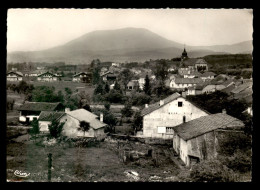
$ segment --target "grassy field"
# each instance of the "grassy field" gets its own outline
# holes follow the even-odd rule
[[[12,140],[15,136],[13,131],[8,133],[7,138],[7,179],[10,181],[29,181],[46,182],[48,174],[48,159],[47,154],[52,153],[53,157],[52,182],[77,182],[84,181],[89,182],[126,181],[152,181],[156,178],[162,181],[173,181],[177,179],[176,177],[180,171],[172,161],[165,155],[163,151],[166,147],[149,146],[145,144],[130,142],[120,142],[121,145],[140,152],[147,153],[148,149],[152,149],[157,152],[158,164],[157,166],[154,165],[154,161],[152,157],[144,158],[140,158],[137,162],[131,161],[124,163],[118,155],[117,142],[109,139],[102,142],[96,147],[80,148],[69,145],[67,143],[57,144],[53,146],[42,146],[31,140],[19,143]],[[17,170],[31,174],[26,178],[16,177],[13,173]],[[138,173],[138,179],[126,172],[129,171],[134,171]]]

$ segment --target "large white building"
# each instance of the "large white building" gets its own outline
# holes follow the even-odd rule
[[[146,105],[146,107],[142,110],[141,114],[143,117],[143,130],[141,136],[146,137],[156,138],[169,139],[173,139],[173,127],[185,122],[187,122],[209,114],[207,111],[203,110],[197,106],[190,102],[184,98],[178,93],[174,93],[174,94],[154,104],[150,105]]]

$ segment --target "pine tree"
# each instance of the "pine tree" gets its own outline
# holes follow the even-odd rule
[[[150,95],[151,95],[151,91],[150,80],[147,74],[145,78],[144,90],[145,94]]]

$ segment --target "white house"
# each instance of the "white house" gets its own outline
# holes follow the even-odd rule
[[[49,82],[56,81],[60,80],[60,77],[58,75],[48,72],[44,72],[46,73],[43,73],[37,76],[37,80],[40,81],[45,81]]]
[[[181,123],[189,121],[209,114],[208,112],[203,110],[194,104],[183,98],[179,93],[175,93],[170,96],[156,103],[151,105],[147,105],[141,112],[141,116],[143,117],[143,130],[141,136],[146,137],[156,138],[169,139],[173,139],[173,128]]]
[[[218,130],[221,130],[221,133],[229,133],[234,130],[241,130],[244,126],[243,122],[239,120],[224,113],[217,113],[219,114],[214,114],[201,117],[179,125],[173,128],[173,148],[180,157],[183,162],[184,162],[186,166],[191,166],[194,162],[196,163],[202,160],[214,159],[217,155],[218,145]]]
[[[170,88],[183,89],[190,87],[195,86],[199,84],[202,84],[203,83],[202,79],[198,78],[174,78],[176,79],[172,79],[170,82]]]
[[[8,72],[7,75],[7,81],[22,81],[23,79],[23,74],[21,72],[15,71],[10,71],[12,72]]]
[[[63,129],[62,134],[70,138],[81,137],[102,137],[105,135],[104,130],[107,125],[107,124],[103,122],[103,117],[102,113],[99,120],[98,116],[84,109],[78,109],[76,110],[70,111],[68,112],[60,118],[60,122],[65,122]],[[80,128],[80,122],[83,121],[90,123],[90,129],[84,133]]]
[[[76,82],[83,82],[90,83],[91,81],[92,74],[89,72],[82,72],[78,73],[74,75],[73,76],[73,80],[71,81]]]

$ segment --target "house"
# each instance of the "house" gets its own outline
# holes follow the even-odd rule
[[[56,81],[60,80],[60,76],[57,75],[49,72],[48,71],[46,72],[41,74],[37,76],[37,80],[40,81],[48,81],[49,82]]]
[[[73,77],[72,81],[74,82],[78,82],[91,83],[92,77],[92,73],[88,72],[82,72],[78,73],[74,75],[73,76]]]
[[[64,106],[59,102],[55,103],[43,102],[26,102],[17,109],[20,111],[20,115],[19,120],[21,122],[28,122],[33,120],[33,118],[39,119],[38,118],[39,116],[42,111],[62,111],[64,110]]]
[[[218,132],[221,132],[225,134],[225,132],[240,131],[244,126],[243,122],[238,119],[228,115],[224,113],[216,113],[218,114],[207,115],[181,124],[173,128],[173,148],[180,157],[183,162],[184,162],[186,166],[192,166],[194,162],[198,162],[202,160],[214,159],[217,155],[218,145]]]
[[[202,74],[197,71],[192,71],[188,70],[187,72],[183,72],[183,77],[186,78],[199,78],[201,75]]]
[[[103,75],[99,75],[102,77],[103,81],[114,81],[118,78],[117,77],[113,72],[109,71],[105,72]]]
[[[195,63],[195,69],[198,71],[208,71],[208,66],[207,62],[203,59],[197,59]]]
[[[183,89],[190,87],[195,86],[199,84],[202,84],[203,83],[202,79],[198,78],[177,78],[170,81],[170,88],[180,89],[184,90]]]
[[[69,111],[59,119],[61,123],[62,122],[66,122],[65,123],[63,127],[62,135],[66,136],[70,138],[83,137],[102,137],[105,135],[104,130],[107,125],[107,124],[103,122],[103,114],[100,115],[100,119],[98,119],[98,116],[84,109],[76,109],[78,110]],[[83,121],[88,122],[90,125],[90,129],[84,133],[80,128],[80,122],[82,122]]]
[[[100,76],[104,74],[104,73],[108,71],[108,68],[106,67],[102,67],[100,70]]]
[[[59,120],[65,113],[65,112],[49,111],[42,111],[39,116],[38,118],[38,122],[39,126],[41,132],[49,132],[48,125],[51,125],[53,120],[59,121]]]
[[[215,73],[211,72],[205,72],[199,77],[204,81],[208,79],[215,79],[213,78],[217,75]]]
[[[132,80],[128,82],[127,87],[128,90],[138,90],[139,86],[138,80]]]
[[[231,85],[221,90],[223,92],[229,94],[227,95],[231,95],[231,91],[235,89],[236,88],[234,83],[233,85]]]
[[[7,81],[22,81],[23,79],[23,74],[21,72],[15,71],[11,71],[7,73]]]
[[[143,137],[146,137],[166,139],[173,139],[173,127],[174,127],[180,124],[209,114],[208,112],[200,108],[194,104],[183,98],[179,93],[175,93],[170,96],[151,105],[146,104],[144,109],[141,111],[141,115],[143,118],[143,129],[142,134],[138,133]]]
[[[225,86],[221,84],[219,85],[211,84],[209,84],[205,86],[202,91],[203,95],[205,92],[207,94],[212,93],[218,90],[219,91],[227,87],[225,87]]]
[[[143,90],[145,82],[145,77],[142,77],[138,79],[138,85],[141,90]]]
[[[188,87],[187,90],[186,95],[197,95],[202,94],[203,86],[204,85],[195,85],[197,86]]]

